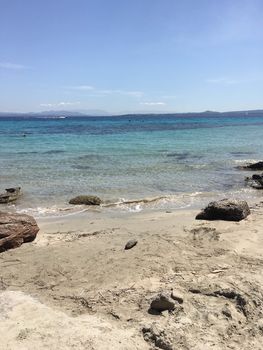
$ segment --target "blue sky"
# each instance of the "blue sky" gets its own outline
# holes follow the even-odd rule
[[[212,110],[218,111],[263,108],[262,92],[263,86],[263,0],[78,0],[0,0],[0,111],[9,111],[74,110],[99,109],[114,113],[145,111],[157,111],[178,112]]]

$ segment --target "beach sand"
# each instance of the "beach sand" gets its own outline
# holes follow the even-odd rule
[[[17,249],[0,254],[1,277],[0,282],[0,349],[20,350],[47,349],[141,350],[148,349],[192,349],[196,350],[215,349],[262,349],[263,339],[263,273],[263,204],[253,204],[250,217],[240,222],[210,221],[198,221],[194,219],[198,211],[189,210],[168,212],[156,211],[107,216],[98,212],[91,216],[84,213],[58,218],[38,220],[40,231],[36,240]],[[183,298],[183,303],[177,305],[172,313],[153,314],[149,311],[150,301],[159,292],[172,292]],[[130,250],[123,250],[129,239],[138,239],[138,244]]]

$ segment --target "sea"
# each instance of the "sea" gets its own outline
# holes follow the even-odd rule
[[[246,186],[244,178],[252,173],[238,169],[238,166],[251,162],[262,160],[263,140],[263,118],[255,114],[251,116],[240,115],[230,116],[226,115],[208,116],[182,116],[170,115],[138,115],[95,117],[43,117],[39,118],[27,117],[0,117],[0,165],[1,193],[7,188],[21,186],[24,195],[15,203],[1,206],[2,208],[31,214],[37,217],[46,216],[69,215],[83,210],[92,211],[96,209],[80,206],[74,206],[67,204],[72,197],[82,194],[98,195],[104,202],[103,206],[96,210],[100,212],[139,212],[145,210],[179,210],[189,208],[201,208],[211,201],[224,198],[249,199],[262,196],[262,192]]]

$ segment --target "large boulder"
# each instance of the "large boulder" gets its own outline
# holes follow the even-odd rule
[[[84,204],[85,205],[95,205],[99,206],[102,202],[102,201],[99,197],[91,195],[80,195],[73,198],[69,201],[69,204],[80,205]]]
[[[16,248],[22,245],[23,243],[32,242],[35,238],[39,230],[39,228],[34,218],[28,215],[3,212],[0,212],[0,252],[2,252],[9,249]]]
[[[235,221],[239,221],[244,219],[250,214],[250,210],[248,205],[246,201],[240,200],[232,200],[225,199],[209,203],[207,207],[195,217],[198,220],[218,220]]]
[[[257,171],[258,169],[258,171],[263,170],[263,161],[259,161],[259,162],[247,164],[247,165],[240,166],[239,169],[248,170],[253,170]]]

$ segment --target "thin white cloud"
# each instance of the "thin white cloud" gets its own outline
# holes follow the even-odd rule
[[[143,94],[143,92],[139,91],[134,91],[118,90],[111,90],[107,89],[109,90],[95,90],[96,93],[104,95],[115,94],[124,95],[134,97],[141,97]]]
[[[92,92],[93,94],[102,95],[114,95],[112,94],[120,95],[129,96],[138,98],[143,96],[143,92],[139,91],[134,91],[115,89],[99,89],[89,85],[75,85],[77,86],[72,86],[66,87],[67,89],[74,90]]]
[[[237,84],[241,82],[242,81],[240,81],[233,79],[222,77],[223,78],[218,78],[206,79],[207,84],[208,83],[215,84],[224,84],[228,85]]]
[[[142,97],[144,93],[141,91],[119,91],[119,93],[124,95],[136,97]]]
[[[59,105],[57,106],[64,106],[77,105],[81,103],[79,102],[61,102],[57,104]]]
[[[81,103],[79,102],[60,102],[58,103],[43,103],[39,105],[42,107],[50,107],[48,108],[58,107],[73,106],[78,105]]]
[[[27,69],[28,67],[21,64],[19,64],[8,62],[0,62],[0,68],[4,69],[15,70],[20,70]]]
[[[43,103],[39,105],[42,107],[53,107],[54,105],[55,104],[47,103]]]
[[[70,86],[66,88],[74,90],[86,91],[90,91],[96,89],[92,86],[88,85],[79,85],[75,86]]]
[[[147,106],[163,106],[167,104],[164,102],[142,102],[139,104]]]

